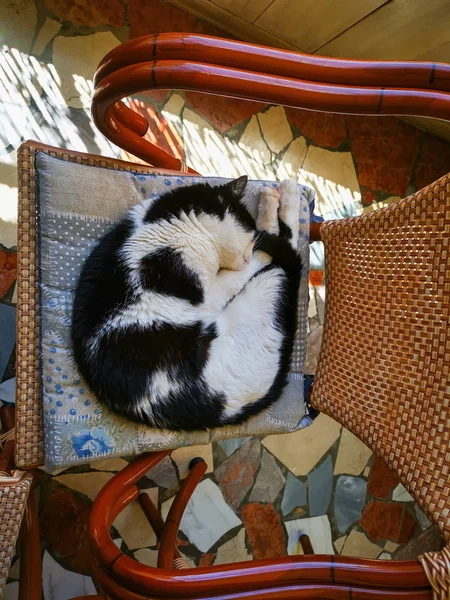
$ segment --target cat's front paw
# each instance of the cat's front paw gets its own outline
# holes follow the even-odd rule
[[[278,190],[272,187],[263,187],[260,196],[257,223],[257,227],[259,230],[278,235],[279,231],[278,220],[278,212],[280,197]]]

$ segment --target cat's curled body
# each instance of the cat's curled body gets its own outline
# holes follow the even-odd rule
[[[148,200],[130,210],[120,223],[102,238],[84,264],[75,294],[72,325],[72,338],[75,358],[82,374],[91,389],[113,412],[149,426],[174,430],[199,430],[240,423],[267,407],[279,398],[287,381],[297,320],[297,303],[301,263],[296,251],[299,203],[297,187],[294,181],[282,182],[279,195],[273,188],[262,188],[257,225],[241,201],[247,180],[243,177],[217,188],[202,183],[179,188],[154,200]]]

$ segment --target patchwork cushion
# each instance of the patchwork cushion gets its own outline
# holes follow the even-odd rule
[[[304,424],[305,408],[303,386],[303,366],[305,357],[308,298],[308,278],[310,205],[314,197],[312,190],[299,185],[301,208],[299,250],[303,263],[298,310],[298,329],[289,383],[282,398],[272,406],[243,425],[191,433],[178,433],[157,430],[130,422],[113,414],[96,400],[79,373],[72,354],[70,332],[73,296],[79,274],[84,261],[98,240],[121,216],[128,208],[148,197],[153,197],[177,186],[186,186],[201,181],[217,184],[224,183],[227,179],[143,174],[78,164],[56,158],[39,151],[36,156],[38,221],[40,337],[39,341],[46,469],[50,470],[64,466],[86,463],[101,457],[139,454],[145,451],[199,444],[235,436],[262,435],[292,431]],[[259,192],[263,184],[278,187],[278,183],[251,181],[248,185],[244,201],[251,213],[256,216]]]

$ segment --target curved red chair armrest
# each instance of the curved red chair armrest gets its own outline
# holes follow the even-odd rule
[[[107,483],[94,502],[91,512],[89,534],[94,573],[103,587],[112,597],[136,599],[144,597],[156,600],[167,597],[188,600],[207,597],[211,599],[240,598],[348,598],[350,588],[354,599],[383,598],[389,599],[406,598],[421,600],[431,599],[431,592],[427,579],[419,561],[391,562],[318,555],[291,556],[279,559],[237,563],[206,568],[175,570],[168,568],[154,568],[143,565],[123,554],[112,541],[109,531],[115,517],[138,493],[136,481],[166,456],[167,452],[144,455],[128,466]],[[193,485],[186,485],[179,502],[174,502],[173,519],[168,520],[170,539],[165,550],[167,554],[162,564],[171,564],[173,558],[174,540],[186,501],[193,489]],[[197,481],[201,477],[203,466],[198,464],[192,481]],[[115,596],[114,591],[123,590],[124,594]],[[163,532],[161,551],[165,545]]]
[[[95,77],[92,107],[93,119],[102,133],[117,145],[155,166],[194,173],[178,159],[142,138],[147,128],[145,119],[132,111],[121,102],[122,98],[150,89],[171,89],[192,90],[319,111],[364,115],[404,115],[428,117],[450,120],[450,65],[430,62],[386,61],[363,61],[321,57],[202,35],[165,33],[138,38],[113,49],[101,62]]]

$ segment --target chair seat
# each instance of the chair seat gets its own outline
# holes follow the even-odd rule
[[[100,404],[84,383],[72,355],[70,333],[73,294],[82,264],[99,238],[133,205],[147,198],[178,186],[188,185],[205,178],[167,174],[156,174],[154,170],[98,157],[46,150],[38,145],[27,144],[20,150],[21,179],[27,178],[28,186],[21,185],[18,299],[19,321],[26,314],[29,327],[20,329],[18,350],[17,447],[17,465],[29,467],[44,462],[48,470],[88,462],[103,457],[139,454],[144,451],[207,443],[228,437],[278,433],[296,429],[305,415],[303,384],[308,297],[308,267],[309,202],[313,200],[313,191],[300,185],[301,214],[299,251],[304,265],[298,309],[298,330],[290,381],[283,396],[271,407],[239,427],[227,427],[206,432],[176,433],[158,430],[132,423],[113,414]],[[259,193],[263,182],[249,182],[244,201],[252,213],[256,215]],[[41,415],[44,425],[45,451],[38,431]],[[35,284],[34,261],[37,250],[39,264],[38,279]],[[35,223],[31,220],[37,206],[39,227],[35,236]],[[224,183],[225,179],[207,178],[211,184]],[[38,283],[40,298],[35,297],[33,286]],[[30,316],[39,314],[40,334],[36,331],[38,319]],[[40,382],[35,373],[41,373]]]

